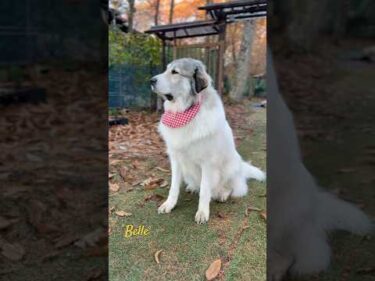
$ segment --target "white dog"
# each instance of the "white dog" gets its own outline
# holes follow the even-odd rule
[[[209,218],[209,206],[211,199],[226,201],[229,196],[238,197],[246,195],[247,191],[247,179],[253,178],[261,181],[265,179],[265,174],[257,168],[242,160],[235,147],[232,131],[226,119],[222,102],[216,91],[212,86],[212,81],[203,64],[197,60],[185,58],[176,60],[169,64],[165,72],[150,79],[152,90],[165,100],[164,105],[165,112],[162,117],[159,127],[160,132],[166,144],[171,164],[172,175],[171,186],[167,200],[158,209],[158,213],[169,213],[176,206],[182,181],[187,184],[187,191],[199,192],[199,204],[195,219],[196,223],[206,223]]]
[[[279,93],[272,62],[271,52],[268,52],[267,86],[268,90],[268,137],[268,182],[267,203],[268,209],[267,234],[267,255],[268,263],[267,267],[268,281],[281,281],[287,273],[298,276],[317,273],[326,269],[330,263],[331,253],[327,233],[337,229],[359,234],[372,233],[373,225],[369,218],[354,205],[339,199],[334,195],[327,192],[317,185],[313,177],[303,164],[297,136],[292,115]]]

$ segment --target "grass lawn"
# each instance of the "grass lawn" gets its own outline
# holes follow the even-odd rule
[[[264,210],[266,206],[266,184],[253,181],[249,181],[250,192],[248,196],[225,203],[212,202],[209,224],[199,225],[194,222],[194,217],[198,204],[198,196],[189,194],[182,190],[177,207],[169,214],[157,215],[157,206],[167,197],[170,175],[166,169],[156,169],[160,164],[156,157],[146,157],[139,160],[138,176],[144,172],[146,177],[148,172],[169,182],[165,187],[158,187],[147,190],[141,185],[132,185],[130,189],[118,183],[121,187],[118,191],[110,193],[110,206],[111,210],[109,218],[110,234],[109,261],[110,281],[165,280],[192,280],[205,280],[205,271],[212,262],[218,258],[222,259],[222,269],[216,280],[250,280],[255,281],[266,280],[266,225],[265,221],[258,212],[250,211],[246,215],[246,209],[250,206]],[[245,120],[241,126],[236,126],[235,122],[231,122],[238,144],[238,149],[244,159],[249,159],[255,165],[265,170],[266,164],[266,109],[253,109],[247,104],[241,106],[241,111],[235,111]],[[143,226],[149,230],[148,236],[124,237],[124,228],[128,225]],[[129,165],[129,161],[119,161],[114,162],[110,170],[113,174],[112,184],[121,179],[116,175],[123,165]],[[154,253],[162,249],[159,265],[155,260]],[[118,216],[115,211],[124,211],[132,214],[129,216]],[[239,105],[230,105],[234,107]]]

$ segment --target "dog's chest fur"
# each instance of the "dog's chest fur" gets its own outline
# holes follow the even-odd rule
[[[200,110],[191,122],[180,128],[171,128],[161,123],[159,125],[159,130],[167,146],[168,152],[189,152],[186,150],[192,150],[191,153],[196,152],[197,148],[203,144],[207,138],[211,139],[213,135],[218,134],[225,121],[226,123],[223,107],[216,93],[210,93],[202,104]]]

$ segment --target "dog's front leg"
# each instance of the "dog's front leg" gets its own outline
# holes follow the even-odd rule
[[[180,190],[180,186],[182,181],[182,174],[181,169],[178,163],[175,159],[171,157],[171,167],[172,173],[171,186],[167,200],[158,208],[158,212],[159,214],[164,213],[170,213],[171,211],[175,206],[177,202]]]
[[[209,165],[202,166],[202,175],[200,188],[199,199],[199,203],[198,210],[195,216],[195,221],[200,224],[206,223],[209,219],[209,204],[210,206],[212,188],[214,188],[218,181],[219,176],[213,167]]]

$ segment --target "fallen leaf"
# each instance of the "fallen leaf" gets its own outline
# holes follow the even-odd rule
[[[218,259],[214,261],[205,272],[206,280],[210,281],[217,277],[220,271],[221,267],[221,259]]]
[[[143,181],[140,181],[138,180],[132,183],[132,185],[133,187],[141,184]]]
[[[14,219],[12,220],[7,219],[1,216],[0,217],[0,230],[3,229],[7,228],[8,227],[17,221],[17,220]]]
[[[109,179],[113,178],[115,175],[114,173],[109,173],[108,176]]]
[[[25,251],[23,247],[20,244],[16,243],[12,244],[2,239],[1,239],[0,243],[0,247],[2,250],[1,254],[5,257],[13,261],[17,261],[21,260],[24,256],[25,255]]]
[[[260,216],[265,220],[267,220],[267,215],[265,211],[261,211],[263,212],[260,212]]]
[[[362,268],[358,270],[357,269],[357,273],[362,274],[371,274],[375,273],[375,267],[368,267],[366,268]]]
[[[165,199],[166,198],[161,195],[157,194],[151,194],[147,196],[144,199],[144,201],[149,202],[147,201],[152,201],[159,202]]]
[[[89,246],[95,246],[97,242],[101,239],[106,236],[106,231],[102,228],[100,227],[87,234],[79,240],[73,244],[81,248],[85,248]]]
[[[262,211],[262,210],[256,207],[253,207],[251,206],[246,209],[249,211],[255,211],[259,212]]]
[[[163,172],[167,173],[171,172],[169,170],[159,167],[154,168],[156,169]]]
[[[217,212],[217,217],[222,219],[225,218],[225,215],[220,212],[218,214]]]
[[[86,281],[98,280],[97,279],[102,276],[104,272],[103,271],[102,269],[98,268],[94,268],[87,274]]]
[[[162,178],[158,178],[150,177],[141,183],[142,186],[147,190],[154,189],[160,186],[160,185],[164,180]]]
[[[155,252],[154,257],[157,264],[161,263],[160,262],[160,255],[163,250],[159,250]]]
[[[356,171],[356,169],[354,168],[341,168],[343,169],[339,169],[338,172],[341,173],[351,173]]]
[[[54,258],[58,256],[60,252],[55,250],[56,251],[49,252],[45,255],[42,257],[42,261],[46,261]]]
[[[71,244],[75,241],[79,239],[79,238],[78,234],[68,234],[59,238],[56,242],[54,246],[56,247],[54,248],[61,248],[67,246]]]
[[[132,213],[130,213],[123,211],[116,211],[115,214],[120,217],[128,217],[132,215]]]
[[[114,192],[120,191],[119,190],[120,188],[118,184],[116,183],[109,183],[109,189]]]
[[[168,181],[165,181],[165,180],[161,183],[160,187],[164,187],[168,186]]]
[[[121,177],[125,182],[130,179],[129,176],[128,169],[125,167],[121,167],[119,171],[119,173]]]

